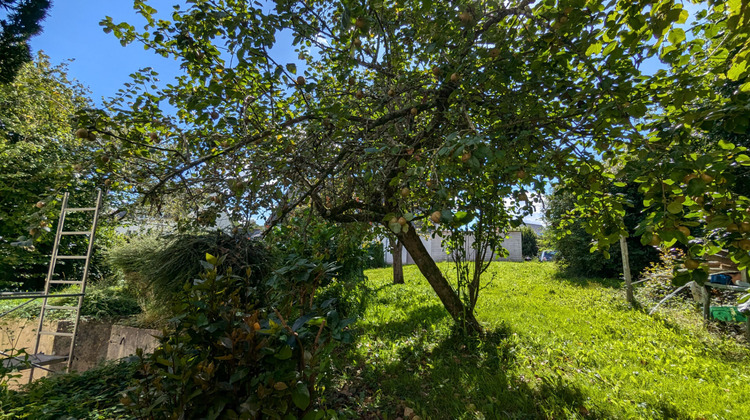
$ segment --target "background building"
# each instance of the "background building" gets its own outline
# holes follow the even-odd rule
[[[523,261],[522,250],[522,239],[520,231],[512,231],[507,233],[506,240],[501,244],[509,253],[508,257],[504,258],[495,257],[496,261],[514,261],[518,262]],[[439,233],[433,237],[425,237],[421,236],[421,240],[435,262],[451,261],[450,255],[442,244],[443,237]],[[473,259],[475,250],[472,248],[473,240],[473,235],[467,235],[466,242],[467,259]],[[384,251],[386,264],[393,264],[393,256],[391,252],[391,245],[388,239],[384,243],[385,247]],[[402,250],[402,260],[403,264],[414,264],[414,261],[406,249]]]

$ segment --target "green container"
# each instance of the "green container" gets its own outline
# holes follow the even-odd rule
[[[744,322],[748,319],[743,314],[739,312],[736,306],[716,306],[710,308],[711,317],[717,320],[727,322]]]

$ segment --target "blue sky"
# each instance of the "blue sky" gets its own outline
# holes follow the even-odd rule
[[[91,97],[97,104],[101,104],[101,97],[112,97],[129,79],[129,75],[141,68],[150,66],[155,68],[161,75],[161,80],[169,80],[179,72],[179,66],[176,61],[164,58],[135,44],[123,48],[113,34],[105,34],[98,23],[106,16],[112,16],[115,22],[125,21],[134,25],[138,29],[142,28],[143,19],[133,11],[131,0],[55,0],[43,25],[43,33],[31,39],[30,43],[34,52],[42,50],[51,58],[52,63],[61,63],[73,59],[69,66],[69,75],[91,89]],[[174,0],[153,0],[149,2],[161,13],[171,13]]]

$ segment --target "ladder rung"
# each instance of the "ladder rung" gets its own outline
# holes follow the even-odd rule
[[[67,212],[86,211],[95,211],[96,209],[96,207],[85,207],[81,208],[66,208],[65,211]]]
[[[73,337],[74,334],[72,333],[61,332],[45,331],[41,331],[37,334],[42,335],[62,336],[65,337]]]
[[[59,255],[58,254],[57,259],[61,259],[66,260],[64,259],[71,260],[82,260],[87,258],[87,256],[83,256],[63,255]]]
[[[65,310],[76,310],[79,308],[76,306],[61,306],[49,305],[45,305],[44,308],[46,309]]]
[[[52,284],[77,284],[79,285],[83,283],[82,281],[64,280],[50,280],[49,283]]]
[[[91,235],[91,231],[70,231],[64,232],[66,231],[62,232],[61,231],[61,235]]]

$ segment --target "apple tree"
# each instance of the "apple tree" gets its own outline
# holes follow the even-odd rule
[[[747,104],[750,99],[750,76],[748,65],[750,54],[750,9],[745,1],[699,3],[690,24],[677,25],[663,31],[667,36],[653,46],[654,57],[660,60],[663,68],[650,75],[640,75],[644,82],[636,86],[625,106],[633,112],[628,140],[619,147],[603,150],[602,161],[611,169],[606,172],[604,181],[589,167],[581,167],[580,171],[588,176],[590,185],[567,183],[566,189],[577,197],[579,214],[586,214],[588,231],[596,235],[598,248],[605,249],[617,241],[620,235],[638,235],[644,245],[660,245],[668,247],[681,243],[688,251],[682,266],[675,271],[674,284],[681,285],[693,280],[702,283],[708,279],[707,258],[723,249],[729,251],[734,261],[742,268],[750,265],[750,226],[748,178],[750,126]],[[613,194],[608,192],[635,183],[643,196],[641,220],[636,230],[628,233],[621,221],[626,206],[639,207],[640,203],[629,202],[626,194]],[[601,49],[615,49],[623,40],[607,36],[602,38]],[[648,26],[643,21],[633,21],[628,24],[642,31]],[[684,22],[689,13],[682,10],[678,22]],[[589,188],[601,184],[608,188]]]
[[[670,92],[695,83],[663,71],[647,77],[640,68],[648,59],[682,60],[693,44],[680,35],[690,13],[674,1],[531,0],[438,2],[423,0],[376,1],[280,0],[265,4],[246,1],[193,1],[188,7],[158,12],[144,0],[133,2],[144,21],[137,26],[107,18],[101,24],[125,45],[133,43],[180,62],[184,73],[160,89],[154,69],[141,70],[104,111],[81,113],[80,124],[101,137],[101,151],[112,158],[107,168],[123,187],[156,205],[169,193],[193,193],[195,210],[206,221],[227,208],[233,215],[266,212],[271,226],[297,207],[308,205],[329,221],[368,224],[393,230],[454,319],[474,331],[481,326],[425,249],[416,230],[433,224],[455,226],[471,223],[482,225],[486,244],[499,243],[503,233],[539,204],[538,196],[550,182],[566,184],[581,195],[581,204],[600,215],[599,238],[603,241],[622,232],[618,216],[624,203],[605,195],[603,186],[616,180],[604,161],[635,150],[659,148],[640,124],[659,124],[650,113],[676,106]],[[712,2],[703,6],[712,12],[694,17],[708,28],[720,25],[717,15],[740,14]],[[746,34],[739,23],[724,36],[734,44]],[[696,39],[708,39],[707,29],[696,33]]]

